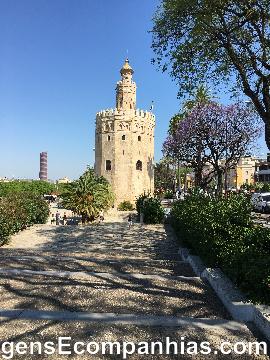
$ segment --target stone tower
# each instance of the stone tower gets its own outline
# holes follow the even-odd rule
[[[131,79],[134,72],[129,63],[127,58],[120,72],[121,76],[121,80],[117,82],[116,91],[116,109],[103,110],[97,113],[96,118],[95,147],[95,174],[104,176],[111,184],[116,197],[115,206],[127,199],[133,203],[141,193],[153,193],[154,189],[154,171],[153,167],[154,155],[154,138],[155,116],[150,112],[136,109],[136,83]]]

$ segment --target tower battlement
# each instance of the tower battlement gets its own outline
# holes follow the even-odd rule
[[[126,60],[120,72],[122,79],[117,82],[116,91],[116,108],[104,109],[96,113],[95,152],[95,168],[96,174],[104,176],[111,184],[116,197],[115,206],[124,200],[128,200],[134,203],[136,198],[143,193],[154,192],[154,138],[155,116],[152,112],[139,109],[136,108],[136,83],[131,79],[134,72],[130,65],[128,60]]]
[[[112,116],[119,115],[126,116],[131,117],[129,116],[140,117],[145,118],[150,120],[155,121],[155,116],[152,112],[144,110],[138,109],[124,111],[123,109],[119,109],[115,108],[114,109],[110,108],[112,109],[105,109],[98,112],[97,112],[96,116],[96,120],[100,120],[105,119]]]

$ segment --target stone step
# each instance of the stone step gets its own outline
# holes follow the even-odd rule
[[[248,354],[240,355],[233,354],[227,355],[220,354],[220,343],[226,341],[232,344],[241,341],[245,343],[257,341],[243,323],[221,319],[180,318],[144,316],[136,317],[128,314],[122,315],[108,314],[104,313],[100,314],[87,313],[81,314],[62,312],[63,313],[25,311],[13,318],[8,314],[0,311],[0,318],[1,322],[0,333],[1,341],[18,342],[39,342],[43,344],[50,341],[57,345],[58,337],[71,337],[63,342],[71,344],[71,349],[74,349],[74,343],[79,341],[87,344],[92,342],[92,351],[100,347],[102,342],[119,342],[119,345],[114,343],[113,354],[109,354],[109,346],[103,356],[100,352],[92,356],[88,353],[77,355],[71,350],[71,354],[61,355],[56,353],[50,357],[56,360],[67,359],[83,360],[90,359],[123,359],[125,349],[133,350],[132,346],[125,347],[124,342],[132,342],[135,346],[135,353],[126,355],[128,359],[138,360],[143,358],[150,359],[170,359],[174,358],[187,360],[193,358],[201,360],[206,358],[212,360],[223,359],[265,360],[269,358],[261,354],[257,356]],[[211,350],[211,354],[205,355],[187,354],[188,345],[190,341],[198,343],[198,348],[201,341],[208,342]],[[138,355],[136,350],[140,342],[144,342],[149,349],[149,354]],[[25,360],[48,357],[35,353],[31,355],[27,354],[13,357]],[[151,342],[158,342],[154,348],[155,352],[151,354]],[[172,354],[175,348],[180,353],[176,355]],[[166,356],[166,343],[170,353]],[[168,346],[168,342],[175,342],[175,345]],[[120,354],[117,354],[117,346],[120,346]],[[164,354],[159,354],[161,349]]]
[[[1,264],[1,268],[7,268],[36,270],[73,271],[100,272],[126,272],[152,274],[163,274],[189,276],[195,276],[189,264],[183,261],[143,259],[130,258],[128,259],[122,259],[90,258],[85,256],[79,257],[81,256],[37,255],[8,255],[0,257]]]
[[[182,281],[191,280],[200,280],[200,277],[193,276],[193,277],[188,276],[164,274],[148,274],[142,273],[120,272],[107,272],[81,271],[45,270],[41,270],[6,268],[0,268],[0,276],[6,277],[29,276],[31,277],[36,275],[39,276],[43,276],[55,278],[68,279],[81,280],[92,281],[97,278],[99,282],[100,281],[109,280],[118,281],[120,280],[125,282],[126,279],[128,281],[133,280],[157,280],[161,281],[172,280]]]
[[[23,272],[11,273],[0,273],[0,289],[1,293],[0,308],[9,309],[33,309],[73,311],[107,312],[164,315],[221,318],[230,318],[223,306],[208,285],[198,278],[161,276],[154,275],[134,274],[91,273],[73,278],[69,276],[61,276],[56,273],[49,275],[43,272],[27,273]]]
[[[10,248],[0,248],[0,259],[10,257],[15,255],[20,257],[25,256],[30,256],[34,257],[39,256],[42,252],[42,256],[73,257],[73,258],[82,257],[90,258],[105,259],[121,260],[122,259],[126,260],[130,259],[147,260],[145,261],[152,260],[177,261],[181,260],[178,251],[173,253],[164,249],[163,253],[155,252],[157,251],[148,252],[148,250],[142,251],[120,251],[119,249],[111,248],[112,249],[100,248],[91,249],[78,247],[72,250],[64,247],[57,249],[46,249],[18,248],[14,249]]]

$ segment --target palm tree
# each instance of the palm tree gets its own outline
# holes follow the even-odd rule
[[[66,187],[66,191],[62,194],[63,202],[63,206],[82,216],[82,222],[93,221],[99,214],[102,210],[106,210],[111,207],[114,201],[114,195],[112,191],[111,187],[109,183],[104,177],[100,177],[96,176],[93,169],[87,169],[87,171],[77,180],[71,183]]]
[[[195,91],[191,99],[187,100],[184,105],[183,107],[184,109],[184,113],[188,113],[189,112],[196,106],[200,104],[204,104],[203,105],[212,101],[212,96],[209,89],[202,85],[200,85]]]

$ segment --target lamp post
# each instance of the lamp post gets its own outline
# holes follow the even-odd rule
[[[225,125],[225,166],[224,183],[225,197],[227,197],[227,193],[228,179],[227,169],[228,151],[228,125],[227,120],[226,118]]]
[[[180,161],[179,159],[177,164],[178,178],[178,191],[181,191],[181,181],[180,166]]]
[[[94,172],[96,170],[95,167],[95,148],[93,148],[94,158],[94,162],[93,160],[94,166],[93,165],[94,168]]]

